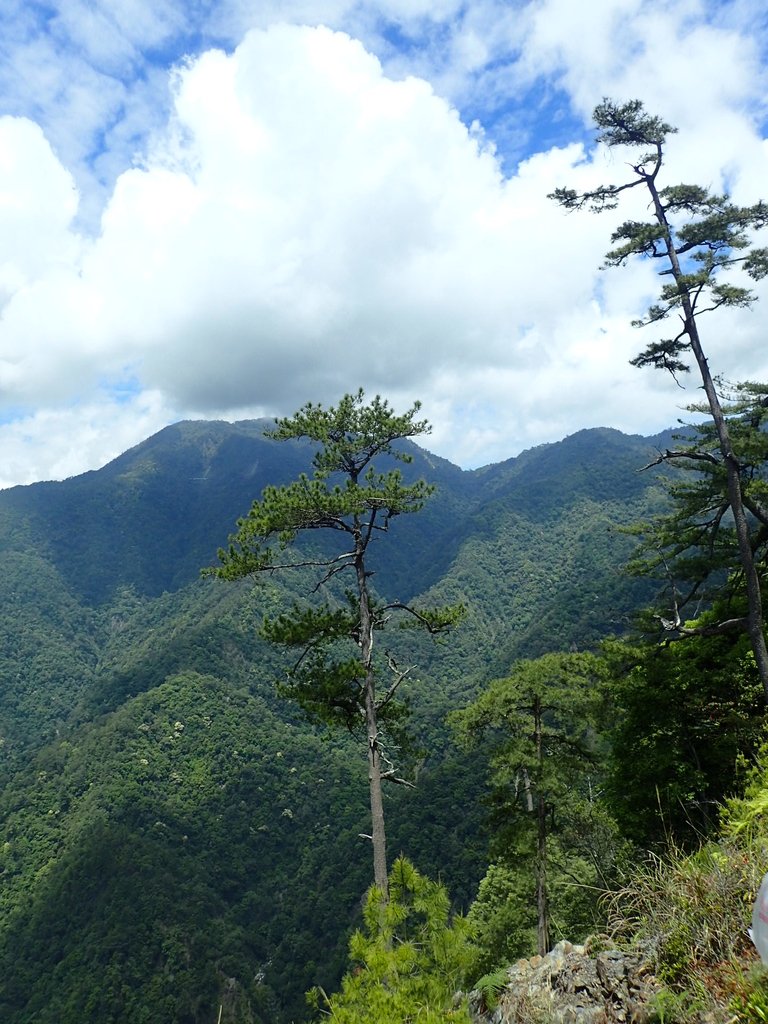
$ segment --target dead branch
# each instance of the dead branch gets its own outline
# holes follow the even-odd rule
[[[655,616],[660,622],[665,632],[674,632],[678,636],[667,637],[667,640],[681,639],[685,637],[696,636],[710,636],[721,635],[738,629],[743,631],[748,626],[746,617],[733,618],[697,627],[685,627],[677,616],[677,621],[666,619],[662,616]]]
[[[377,702],[377,711],[381,710],[391,701],[400,685],[408,677],[414,666],[401,670],[398,666],[393,656],[387,652],[386,655],[389,668],[394,673],[396,677],[394,681],[388,688],[381,700]]]
[[[381,773],[381,777],[382,781],[387,781],[413,789],[416,789],[415,784],[397,775],[397,770],[392,762],[380,747],[379,748],[381,759],[389,766],[387,770]]]
[[[684,458],[693,460],[704,461],[717,465],[721,464],[719,460],[711,453],[690,451],[673,451],[668,449],[663,452],[660,452],[658,457],[654,460],[641,468],[638,472],[641,472],[670,460],[675,459]]]

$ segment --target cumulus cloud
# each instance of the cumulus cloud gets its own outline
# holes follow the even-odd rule
[[[109,394],[95,394],[89,402],[63,408],[45,408],[0,425],[0,445],[4,454],[0,471],[0,488],[33,483],[40,480],[64,479],[102,465],[166,425],[171,414],[158,393],[146,392],[118,401]]]
[[[528,161],[514,180],[504,180],[495,159],[463,125],[454,109],[419,78],[393,82],[359,43],[340,33],[283,26],[250,33],[232,56],[214,50],[177,72],[175,117],[144,167],[123,173],[105,212],[100,237],[84,246],[77,268],[42,280],[10,301],[2,329],[23,345],[16,402],[68,389],[93,357],[95,368],[131,366],[148,386],[161,388],[179,408],[209,409],[249,403],[278,407],[313,396],[327,398],[362,382],[382,391],[408,386],[428,390],[441,368],[532,361],[524,346],[516,356],[519,331],[535,321],[545,335],[560,305],[575,301],[595,274],[596,248],[590,263],[582,259],[589,229],[564,220],[544,196],[579,154],[574,150]],[[558,235],[558,259],[575,267],[554,281],[552,236]],[[26,346],[36,333],[44,360]]]
[[[671,380],[631,369],[627,361],[648,341],[627,326],[653,297],[658,284],[651,266],[608,272],[598,269],[617,215],[565,214],[545,197],[558,184],[584,187],[625,173],[616,155],[586,151],[581,143],[545,148],[507,169],[488,140],[426,79],[382,63],[360,40],[328,28],[280,24],[250,30],[233,50],[212,49],[178,64],[169,84],[169,118],[154,130],[141,161],[118,174],[96,233],[80,232],[74,180],[39,128],[24,118],[0,119],[0,334],[0,385],[7,419],[25,416],[0,428],[13,451],[28,445],[39,476],[75,471],[58,450],[38,443],[49,424],[82,422],[81,469],[98,459],[95,426],[103,415],[103,454],[141,439],[148,425],[176,417],[288,413],[307,400],[330,400],[361,385],[403,404],[420,397],[435,426],[432,447],[463,465],[487,462],[593,424],[649,433],[673,421],[684,399]],[[600,83],[632,89],[652,60],[652,43],[664,26],[685,68],[711,56],[719,43],[741,65],[725,90],[706,83],[719,144],[713,148],[690,88],[669,113],[684,129],[669,148],[673,173],[744,192],[766,180],[766,147],[749,116],[750,83],[760,66],[752,43],[732,29],[696,24],[696,8],[611,0],[583,30],[594,34],[594,54],[574,43],[576,28],[561,0],[542,0],[494,35],[486,21],[493,2],[416,11],[393,0],[378,11],[414,33],[418,19],[450,17],[455,79],[481,71],[517,39],[531,44],[511,70],[520,82],[559,78],[577,110],[587,110]],[[712,339],[712,365],[733,376],[757,376],[755,352],[764,317],[738,314]],[[104,385],[128,380],[153,399],[140,414],[136,402],[112,401]],[[137,24],[147,40],[175,32],[172,6]],[[101,20],[82,31],[107,35],[100,46],[106,66],[124,58]],[[330,13],[342,21],[352,10],[340,0]]]
[[[0,237],[0,288],[13,291],[35,280],[52,268],[73,263],[78,253],[78,241],[70,229],[78,204],[78,198],[72,178],[55,157],[39,126],[25,119],[2,117],[0,121],[0,216],[3,222]]]

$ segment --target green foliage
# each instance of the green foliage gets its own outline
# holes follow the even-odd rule
[[[276,428],[267,435],[279,441],[306,439],[320,446],[312,458],[316,473],[311,479],[302,473],[297,481],[281,487],[267,486],[260,501],[255,501],[246,517],[241,518],[228,550],[218,552],[222,565],[211,572],[223,579],[237,579],[273,567],[280,551],[289,546],[303,530],[329,530],[345,535],[344,546],[360,528],[360,518],[365,518],[365,546],[375,532],[386,532],[393,516],[419,511],[434,489],[421,480],[406,485],[399,470],[377,473],[372,460],[383,455],[407,463],[412,457],[393,445],[397,441],[430,432],[429,424],[415,419],[419,403],[399,417],[379,395],[366,405],[362,389],[355,395],[345,395],[336,407],[327,408],[309,403],[292,417],[278,420]],[[342,552],[339,563],[332,557],[319,564],[333,565],[332,575],[353,563],[349,551]]]
[[[633,863],[634,849],[623,839],[611,817],[599,803],[573,802],[554,815],[554,829],[548,840],[547,885],[550,915],[550,946],[561,940],[581,941],[604,928],[605,919],[602,900]],[[469,975],[475,988],[475,979],[537,952],[536,849],[530,830],[514,832],[508,825],[503,833],[507,838],[503,846],[495,836],[494,848],[498,859],[487,868],[467,915],[475,936]]]
[[[489,759],[491,785],[504,814],[514,821],[529,822],[532,799],[557,807],[580,790],[587,791],[589,774],[594,771],[595,760],[593,724],[598,694],[597,685],[603,674],[602,662],[592,654],[549,655],[516,663],[508,677],[491,683],[469,707],[450,715],[450,721],[461,744],[472,748],[484,740],[484,750]]]
[[[548,654],[534,660],[521,660],[514,665],[509,676],[489,684],[471,705],[450,717],[460,742],[470,743],[487,730],[493,730],[497,739],[492,763],[495,780],[502,784],[510,782],[509,772],[515,773],[517,764],[536,769],[535,752],[530,745],[531,721],[531,702],[535,699],[542,701],[548,720],[544,730],[545,742],[552,744],[552,752],[562,750],[563,756],[583,764],[591,759],[584,738],[594,712],[596,685],[603,671],[600,659],[589,653]],[[563,773],[557,767],[554,772],[555,778],[561,778]]]
[[[590,805],[578,804],[564,808],[555,819],[555,830],[548,840],[548,887],[550,918],[550,946],[563,939],[581,941],[605,927],[604,896],[613,890],[634,862],[635,850],[622,838],[615,823],[599,802]],[[535,895],[535,847],[531,834],[513,833],[507,828],[507,840],[503,846],[497,841],[492,844],[498,859],[489,866],[467,915],[474,932],[473,955],[468,973],[472,987],[477,987],[477,979],[523,957],[529,957],[537,952],[537,925]]]
[[[318,736],[295,707],[275,696],[275,681],[285,677],[284,654],[260,637],[257,625],[300,602],[316,582],[312,567],[261,577],[257,588],[197,580],[199,565],[211,558],[211,544],[263,486],[294,481],[310,464],[313,448],[297,439],[278,444],[263,437],[264,422],[232,424],[183,423],[166,429],[95,474],[0,493],[0,549],[3,553],[0,724],[2,738],[0,972],[3,1021],[22,1024],[37,1014],[42,1021],[199,1019],[248,1020],[246,1004],[257,1021],[300,1020],[306,987],[337,983],[360,895],[368,881],[367,809],[360,785],[360,749],[341,729]],[[369,548],[379,604],[405,594],[420,609],[460,603],[470,606],[466,624],[444,644],[433,644],[429,634],[395,629],[377,634],[400,665],[420,664],[396,692],[410,708],[415,745],[429,755],[415,763],[419,794],[394,786],[384,796],[392,833],[424,871],[447,882],[459,906],[468,907],[486,865],[483,761],[455,750],[442,723],[446,712],[471,700],[483,679],[504,673],[512,660],[623,629],[632,610],[645,600],[647,582],[623,580],[616,567],[633,542],[617,530],[659,501],[650,475],[631,472],[649,458],[649,442],[602,430],[586,431],[496,466],[466,473],[403,441],[413,463],[396,462],[407,486],[426,475],[439,486],[418,516],[397,516],[390,524],[397,541]],[[568,929],[577,912],[568,902],[579,888],[564,881],[555,926]],[[345,611],[344,593],[328,590],[330,609]],[[301,550],[328,553],[315,531]]]
[[[607,672],[603,726],[610,744],[605,781],[605,797],[624,834],[645,846],[663,844],[670,835],[685,846],[716,827],[719,802],[736,791],[740,781],[740,769],[761,743],[765,728],[762,690],[746,636],[732,633],[686,637],[666,646],[615,644],[604,646]],[[700,624],[719,616],[717,607]]]
[[[319,446],[313,457],[315,474],[283,487],[268,486],[239,524],[228,551],[219,550],[220,567],[208,571],[222,579],[233,580],[278,569],[316,568],[321,572],[312,592],[332,587],[342,574],[353,580],[341,609],[331,596],[318,607],[293,607],[292,613],[266,619],[264,630],[267,639],[300,652],[282,692],[294,698],[313,722],[364,729],[371,805],[371,832],[375,882],[386,892],[386,841],[381,783],[386,780],[404,784],[392,760],[394,753],[389,737],[385,753],[384,728],[399,727],[407,710],[397,692],[412,670],[400,668],[392,653],[386,650],[376,659],[374,635],[387,627],[394,616],[406,615],[430,635],[444,633],[462,617],[463,607],[421,609],[398,601],[377,601],[371,590],[368,550],[373,538],[388,532],[392,518],[419,510],[434,489],[421,480],[406,485],[398,468],[377,473],[373,460],[382,455],[408,464],[412,458],[394,444],[429,431],[427,422],[414,420],[420,404],[398,417],[378,395],[366,406],[362,389],[328,409],[309,403],[291,418],[279,420],[271,436],[282,441],[306,439]],[[340,550],[294,550],[298,536],[318,531],[340,538]],[[388,670],[387,683],[380,687],[379,676]],[[291,546],[293,552],[285,558],[283,552]]]
[[[693,1024],[700,1019],[700,1013],[706,1009],[706,1001],[696,996],[694,992],[678,992],[672,989],[662,986],[652,997],[648,1005],[648,1018],[649,1024]]]
[[[295,603],[289,611],[264,620],[261,633],[267,640],[285,647],[299,649],[299,657],[279,687],[279,693],[296,701],[312,722],[331,726],[342,725],[351,731],[358,731],[364,723],[364,707],[367,670],[361,659],[359,640],[361,629],[358,596],[347,592],[344,606],[303,607]],[[400,624],[404,629],[416,624],[432,635],[441,634],[459,621],[460,608],[407,608],[398,602],[383,603],[372,599],[368,609],[370,628],[376,633],[387,629],[396,613],[407,611],[410,617]],[[377,706],[379,725],[387,728],[402,741],[400,727],[407,715],[407,706],[395,696],[396,690],[390,688]],[[386,667],[394,672],[395,682],[401,677],[389,652]]]
[[[299,992],[322,977],[334,977],[341,965],[343,929],[351,924],[338,905],[351,907],[365,883],[367,850],[356,837],[366,817],[358,792],[358,765],[350,756],[276,719],[263,702],[216,680],[187,672],[126,703],[119,711],[40,752],[29,772],[18,773],[0,801],[3,832],[0,842],[0,972],[6,981],[0,993],[0,1012],[4,1021],[38,1020],[65,1024],[90,1004],[99,1020],[209,1021],[228,991],[237,991],[251,1005],[256,1021],[296,1017]],[[343,862],[334,854],[340,841],[346,850]]]
[[[530,843],[519,843],[506,851],[504,861],[490,864],[480,883],[474,900],[467,915],[474,932],[473,954],[468,972],[472,988],[478,987],[480,978],[492,974],[520,958],[531,956],[536,950],[535,886],[532,877],[532,863],[533,851]],[[513,855],[521,845],[523,848],[519,859]]]
[[[752,971],[744,980],[730,1002],[729,1006],[734,1024],[766,1024],[768,1020],[768,980],[763,969],[756,971]]]
[[[12,769],[24,764],[30,750],[54,738],[70,716],[72,706],[93,683],[98,666],[100,633],[98,618],[91,609],[83,609],[68,591],[60,576],[38,551],[26,550],[3,552],[3,571],[0,577],[0,680],[0,748],[2,764],[0,778]]]
[[[720,832],[688,854],[673,845],[636,867],[613,897],[610,908],[611,928],[653,954],[657,974],[663,983],[657,1006],[657,1018],[688,1024],[704,1019],[737,1021],[741,1024],[758,1024],[766,1010],[766,971],[758,965],[757,954],[748,934],[754,900],[768,864],[768,793],[768,758],[763,747],[749,774],[745,796],[725,801]]]
[[[405,438],[423,435],[430,432],[431,428],[427,421],[414,419],[421,406],[418,401],[404,415],[396,416],[387,401],[376,396],[365,406],[363,389],[359,389],[355,395],[346,394],[335,408],[324,409],[318,404],[309,403],[293,416],[277,420],[275,429],[269,434],[280,441],[305,437],[317,442],[322,446],[312,459],[317,473],[322,478],[338,471],[356,480],[376,457],[386,454],[406,463],[412,458],[395,447],[395,443]]]
[[[663,584],[663,606],[655,628],[668,635],[685,632],[681,619],[687,607],[700,608],[719,598],[725,619],[735,619],[738,614],[725,603],[744,589],[738,540],[730,507],[726,466],[720,452],[720,441],[712,422],[701,422],[680,433],[678,446],[658,457],[675,467],[667,479],[669,506],[662,512],[634,529],[642,541],[629,567],[632,574],[653,577]],[[750,513],[751,541],[755,560],[762,563],[768,553],[768,485],[766,478],[768,463],[768,385],[745,383],[733,386],[729,401],[722,402],[732,448],[737,457],[743,501]],[[702,406],[691,406],[689,412],[701,413]]]
[[[481,1007],[487,1012],[491,1012],[496,1009],[500,996],[509,980],[509,969],[505,967],[484,975],[478,979],[472,989],[480,995]]]
[[[279,420],[271,436],[283,441],[304,437],[320,446],[312,457],[316,474],[280,488],[268,487],[241,521],[228,551],[220,551],[221,567],[210,572],[229,580],[276,568],[320,567],[321,577],[314,589],[318,591],[346,571],[355,577],[354,588],[317,606],[294,605],[289,612],[265,618],[263,633],[271,642],[299,650],[298,659],[281,690],[295,699],[314,721],[357,727],[365,720],[366,694],[370,691],[374,666],[366,651],[375,632],[385,629],[393,617],[404,614],[430,634],[439,634],[459,621],[461,607],[420,609],[397,601],[376,601],[368,591],[367,552],[371,540],[388,531],[393,517],[419,510],[434,489],[421,480],[405,485],[398,469],[377,473],[372,460],[380,455],[408,463],[412,457],[395,446],[395,442],[428,432],[428,424],[414,419],[420,404],[398,417],[378,395],[367,405],[361,390],[328,409],[309,403],[291,418]],[[275,561],[302,533],[318,530],[342,536],[342,550],[305,555],[297,551],[293,560]],[[395,680],[375,708],[383,723],[401,721],[404,710],[395,695],[403,676],[388,658]]]
[[[632,100],[622,104],[616,104],[605,97],[594,111],[594,121],[599,130],[597,140],[605,145],[654,146],[665,142],[668,135],[676,133],[677,129],[655,116],[649,115],[644,111],[643,104],[637,100]]]
[[[470,932],[466,920],[459,917],[450,918],[450,900],[444,887],[420,874],[407,859],[400,857],[395,861],[389,876],[389,899],[385,900],[381,891],[374,886],[369,891],[364,912],[365,931],[355,931],[350,942],[351,970],[345,975],[339,993],[329,996],[317,988],[308,994],[311,1004],[323,1010],[323,1015],[340,1024],[401,1024],[416,1019],[427,1024],[469,1023],[465,1001],[458,996],[467,962]]]
[[[612,821],[597,802],[599,749],[594,727],[605,670],[603,659],[587,654],[549,655],[515,664],[509,677],[492,683],[470,706],[450,717],[460,742],[479,747],[489,761],[494,812],[492,849],[497,860],[488,870],[469,915],[476,929],[475,976],[482,975],[513,958],[532,952],[537,926],[537,889],[545,886],[553,931],[572,939],[592,931],[599,916],[597,898],[615,874],[622,846]]]

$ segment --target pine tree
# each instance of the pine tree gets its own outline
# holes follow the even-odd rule
[[[406,484],[399,469],[376,470],[375,459],[407,463],[412,459],[398,442],[425,434],[430,428],[426,421],[416,419],[419,403],[400,416],[379,395],[366,405],[363,390],[344,396],[335,408],[308,403],[292,417],[277,420],[269,436],[280,441],[307,439],[316,446],[313,461],[314,473],[281,487],[268,487],[241,520],[227,550],[219,550],[220,566],[208,572],[228,581],[283,570],[313,570],[318,574],[312,591],[330,594],[325,601],[294,608],[264,622],[263,634],[273,642],[299,651],[282,691],[297,702],[312,720],[353,730],[364,729],[367,752],[375,884],[386,897],[388,883],[382,782],[411,785],[399,774],[385,747],[385,733],[401,727],[406,710],[397,693],[412,669],[400,665],[386,650],[377,658],[375,637],[398,617],[433,635],[444,633],[460,619],[461,607],[427,608],[396,601],[381,601],[372,593],[368,557],[373,539],[386,535],[395,516],[418,512],[435,489],[422,480]],[[318,532],[337,542],[299,548],[296,542]],[[352,578],[342,594],[333,593],[334,580]]]
[[[619,243],[606,256],[606,266],[621,266],[636,256],[662,261],[661,274],[669,279],[644,319],[635,322],[636,326],[660,325],[674,315],[679,318],[679,329],[672,336],[651,343],[631,362],[638,367],[652,366],[666,370],[674,376],[688,372],[690,356],[697,366],[718,441],[719,457],[725,470],[728,510],[733,519],[748,606],[746,626],[764,690],[768,697],[768,649],[766,645],[760,583],[752,547],[748,514],[743,491],[744,465],[735,449],[713,375],[708,364],[699,327],[701,316],[725,307],[748,307],[753,299],[751,291],[723,277],[723,273],[738,267],[756,281],[768,274],[768,248],[750,247],[750,235],[768,224],[768,206],[762,202],[743,208],[732,203],[727,195],[715,194],[697,185],[682,184],[666,186],[660,184],[666,140],[677,130],[657,117],[648,114],[638,99],[620,105],[605,98],[594,110],[598,142],[612,148],[639,149],[641,154],[629,163],[634,176],[622,184],[601,186],[580,194],[569,188],[558,188],[551,196],[568,210],[586,207],[598,212],[616,208],[623,192],[637,188],[647,191],[653,215],[649,221],[626,220],[612,235],[612,242]],[[679,457],[671,451],[665,458]]]
[[[598,695],[597,683],[604,671],[600,660],[592,654],[562,655],[554,654],[515,663],[508,677],[492,682],[468,707],[451,715],[450,720],[461,744],[472,748],[484,742],[489,751],[491,788],[504,822],[497,829],[497,841],[503,839],[506,863],[518,870],[526,866],[528,847],[532,846],[538,953],[544,955],[550,947],[550,865],[553,833],[568,821],[570,810],[583,801],[589,775],[595,771],[590,729]]]
[[[746,629],[748,621],[745,611],[744,582],[734,521],[731,516],[726,467],[719,455],[719,441],[714,424],[707,420],[687,427],[677,438],[679,446],[660,455],[651,465],[675,458],[675,470],[665,482],[671,505],[649,521],[638,524],[631,530],[641,542],[627,569],[636,576],[653,576],[663,581],[665,607],[653,617],[667,639]],[[743,504],[749,512],[750,545],[757,565],[764,564],[768,553],[768,432],[768,386],[748,383],[735,385],[722,406],[734,450],[738,453]],[[691,622],[716,604],[720,614],[699,622]],[[704,405],[691,405],[688,412],[703,413]]]
[[[466,920],[458,916],[451,921],[449,897],[444,887],[420,874],[407,859],[400,857],[395,861],[389,879],[389,898],[385,901],[380,887],[375,886],[369,891],[364,912],[364,930],[357,930],[350,942],[350,956],[353,966],[343,979],[340,992],[329,996],[317,987],[308,994],[310,1003],[323,1011],[324,1017],[339,1024],[401,1024],[411,1021],[427,1024],[469,1024],[466,1000],[458,998],[470,950],[470,931]]]

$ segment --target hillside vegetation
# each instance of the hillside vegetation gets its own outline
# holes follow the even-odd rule
[[[59,483],[37,484],[0,493],[0,600],[0,738],[3,750],[0,858],[0,1011],[7,1024],[140,1021],[288,1023],[310,1013],[303,994],[315,985],[330,993],[340,978],[370,875],[364,758],[354,737],[313,727],[275,691],[290,661],[259,635],[261,620],[307,595],[307,577],[270,575],[254,586],[198,578],[263,487],[288,482],[309,468],[311,449],[297,441],[280,444],[263,438],[264,423],[182,423],[168,428],[99,471]],[[464,472],[412,445],[405,478],[434,481],[438,491],[421,513],[394,521],[386,545],[373,545],[373,585],[380,597],[465,605],[465,623],[444,643],[407,636],[414,679],[402,687],[412,706],[413,748],[402,753],[417,789],[387,792],[387,817],[393,855],[402,852],[426,877],[444,882],[457,908],[467,910],[482,944],[461,963],[473,972],[497,967],[500,928],[510,955],[531,950],[536,931],[530,823],[512,828],[509,798],[487,775],[493,737],[473,753],[459,748],[445,720],[523,658],[593,648],[606,637],[623,635],[654,592],[654,583],[621,572],[636,543],[622,528],[659,510],[666,500],[661,471],[638,472],[666,440],[626,437],[612,430],[591,430],[478,471]],[[668,666],[622,647],[613,659],[612,684],[580,723],[591,765],[560,797],[551,843],[552,935],[593,927],[601,912],[594,899],[575,899],[569,871],[583,887],[607,884],[626,863],[627,849],[610,814],[583,796],[604,788],[611,723],[630,719],[639,689],[654,672],[660,689],[684,675],[684,654]],[[663,801],[719,798],[733,779],[723,764],[757,744],[756,708],[743,706],[744,732],[712,765],[694,766],[709,738],[693,738],[662,780]],[[610,778],[636,801],[646,792],[630,730]],[[641,842],[655,841],[641,807],[613,798]],[[716,725],[733,712],[725,679]],[[664,743],[661,704],[659,725],[642,743]]]

